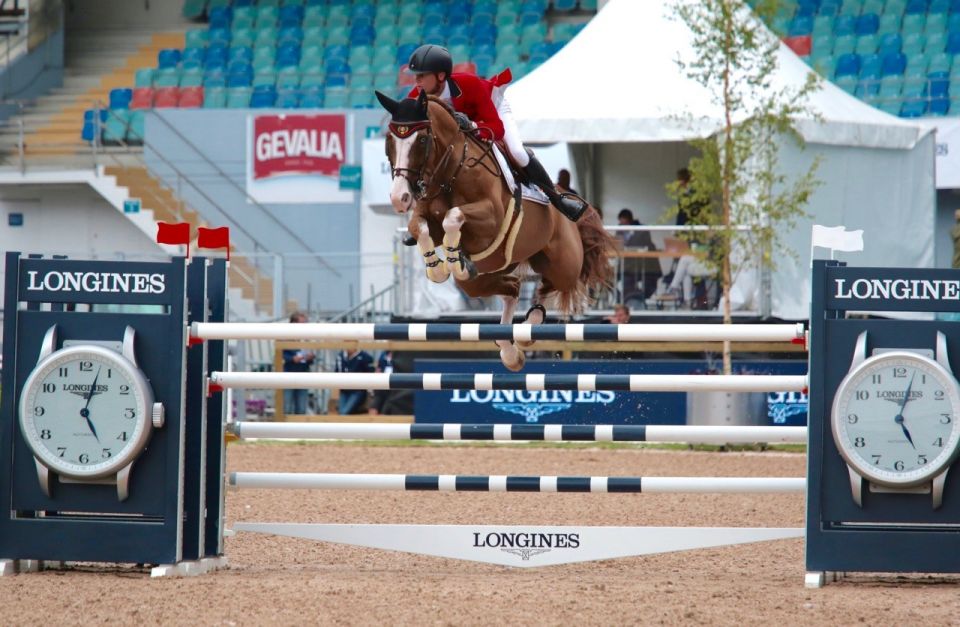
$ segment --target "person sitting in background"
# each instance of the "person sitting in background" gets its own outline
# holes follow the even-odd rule
[[[657,281],[662,277],[662,271],[658,258],[626,258],[623,263],[624,273],[624,291],[626,296],[642,282],[642,294],[644,299],[656,291]],[[619,233],[625,250],[648,251],[657,251],[649,231],[639,230],[637,231],[623,231]],[[618,213],[618,223],[622,226],[642,226],[641,222],[634,218],[632,211],[625,207]]]
[[[568,169],[560,169],[558,173],[556,187],[559,192],[564,193],[570,193],[579,196],[579,193],[571,187],[571,175]]]
[[[677,298],[682,298],[683,308],[692,308],[694,292],[693,278],[712,277],[715,273],[696,251],[702,247],[693,243],[694,254],[686,255],[680,257],[675,268],[673,277],[667,289],[667,294]]]
[[[625,304],[619,304],[614,307],[613,314],[605,318],[607,321],[614,324],[626,324],[630,322],[630,310]]]
[[[336,372],[369,373],[373,372],[373,358],[368,352],[357,349],[341,350],[337,358]],[[343,415],[349,415],[360,411],[369,394],[367,390],[345,390],[340,390],[338,405],[338,414]]]
[[[315,360],[315,352],[296,349],[286,349],[282,351],[283,367],[283,372],[309,372]],[[285,389],[284,394],[284,414],[307,414],[308,390],[304,389]],[[289,318],[290,323],[304,323],[308,321],[307,317],[303,312],[295,311]]]
[[[378,415],[382,413],[389,397],[390,397],[392,390],[376,390],[373,394],[372,402],[368,410],[368,414],[373,415]],[[391,374],[393,371],[393,351],[383,351],[378,358],[376,368],[377,373]]]

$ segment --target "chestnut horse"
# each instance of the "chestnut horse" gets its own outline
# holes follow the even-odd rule
[[[377,91],[379,101],[392,117],[385,147],[394,176],[390,199],[398,213],[411,213],[408,229],[424,258],[428,279],[440,283],[452,275],[460,288],[470,297],[500,296],[503,301],[502,324],[512,323],[521,282],[516,269],[526,262],[541,278],[534,305],[525,320],[534,324],[542,322],[545,312],[542,303],[554,303],[564,317],[582,310],[590,292],[611,284],[613,270],[608,258],[614,241],[605,231],[598,213],[591,207],[576,224],[568,220],[549,205],[522,199],[511,192],[492,153],[492,146],[461,129],[451,107],[442,100],[431,96],[395,101]],[[523,350],[531,343],[522,343],[519,348],[508,341],[498,341],[501,360],[508,369],[521,370],[525,360]],[[437,253],[437,242],[442,242],[442,250]]]

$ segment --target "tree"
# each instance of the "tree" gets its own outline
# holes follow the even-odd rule
[[[691,230],[680,235],[694,243],[709,243],[703,253],[706,265],[721,276],[724,324],[732,323],[730,295],[732,286],[743,270],[775,269],[778,254],[796,255],[783,244],[781,234],[809,214],[803,209],[818,184],[815,175],[819,160],[815,160],[807,171],[789,177],[778,168],[780,146],[789,141],[805,144],[795,125],[798,117],[817,118],[806,103],[809,95],[820,87],[818,77],[811,71],[802,86],[774,85],[780,41],[767,29],[761,18],[773,17],[778,0],[758,0],[752,10],[741,0],[675,0],[673,15],[691,30],[694,60],[677,59],[681,71],[707,89],[722,115],[722,126],[711,136],[689,141],[698,153],[688,164],[692,181],[685,187],[676,182],[668,184],[668,193],[677,204],[667,214],[675,217],[681,207],[690,213],[690,223],[711,227],[709,234]],[[723,373],[731,373],[730,343],[724,342]],[[693,117],[683,114],[692,125]]]

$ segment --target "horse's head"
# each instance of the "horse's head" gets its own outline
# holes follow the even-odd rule
[[[393,181],[390,196],[391,201],[397,213],[404,213],[411,209],[416,198],[424,194],[424,170],[428,167],[433,145],[432,132],[426,96],[422,91],[419,98],[396,101],[378,91],[376,95],[380,103],[391,115],[388,134],[386,138],[386,152],[391,166]]]

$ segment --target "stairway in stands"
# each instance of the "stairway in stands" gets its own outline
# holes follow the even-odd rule
[[[130,197],[140,199],[143,209],[153,210],[155,220],[174,223],[185,222],[191,224],[191,232],[196,234],[199,226],[220,226],[207,224],[196,211],[189,208],[174,193],[149,173],[145,167],[138,165],[127,165],[123,166],[109,166],[104,169],[104,174],[115,178],[118,185],[127,189]],[[229,282],[231,288],[239,288],[244,299],[251,302],[255,310],[252,314],[259,318],[272,315],[273,309],[273,280],[265,276],[244,256],[233,256],[230,263]],[[287,309],[295,307],[295,303],[288,303]],[[231,246],[231,252],[237,252],[235,247]]]
[[[29,165],[58,165],[64,167],[87,166],[91,147],[81,139],[84,111],[95,107],[97,103],[106,108],[111,89],[133,85],[136,68],[156,65],[158,52],[164,48],[183,48],[185,34],[181,31],[157,33],[125,29],[88,31],[70,30],[66,34],[64,85],[25,107],[23,113],[10,119],[0,134],[0,150],[5,165],[12,165],[18,157],[17,148],[21,124],[24,132],[25,156]]]

